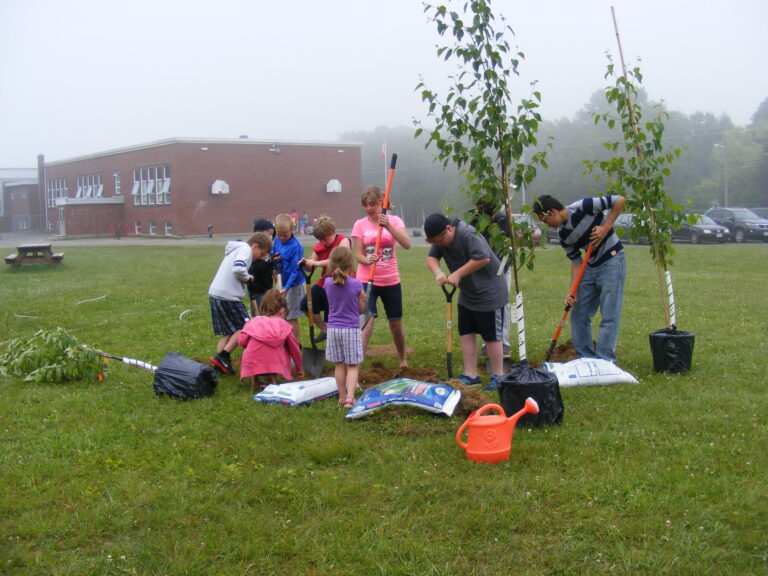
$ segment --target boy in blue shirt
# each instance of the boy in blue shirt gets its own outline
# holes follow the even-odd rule
[[[291,216],[287,214],[279,214],[275,219],[276,237],[274,241],[274,250],[280,254],[280,263],[277,271],[281,276],[282,286],[286,299],[288,311],[286,319],[292,326],[295,337],[299,339],[299,320],[304,314],[301,309],[301,302],[306,294],[305,280],[299,269],[298,264],[303,257],[304,247],[293,234],[294,226]]]

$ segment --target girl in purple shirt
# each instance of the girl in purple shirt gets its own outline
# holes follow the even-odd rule
[[[339,404],[348,409],[355,405],[354,393],[358,383],[359,365],[363,360],[362,338],[359,323],[359,315],[365,311],[366,302],[364,289],[362,283],[354,277],[354,260],[351,250],[344,246],[338,246],[330,252],[328,269],[331,273],[332,282],[326,281],[324,286],[327,296],[329,308],[326,354],[327,359],[335,363],[334,375],[339,393]]]

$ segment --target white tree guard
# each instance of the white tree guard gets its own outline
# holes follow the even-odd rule
[[[523,361],[527,359],[526,346],[523,299],[522,291],[521,292],[516,293],[516,300],[515,309],[517,328],[518,342],[519,356],[519,360]]]
[[[675,328],[676,324],[676,311],[671,273],[667,270],[665,272],[667,293],[669,305],[670,325]]]

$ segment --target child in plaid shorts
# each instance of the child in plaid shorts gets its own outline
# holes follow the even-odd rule
[[[325,282],[324,290],[326,291],[329,308],[326,354],[327,359],[335,363],[335,378],[339,394],[339,404],[348,409],[354,405],[354,393],[358,383],[359,365],[363,360],[362,335],[359,323],[359,315],[365,311],[366,304],[365,295],[362,283],[354,277],[354,261],[351,250],[344,246],[338,246],[331,251],[328,268],[331,273],[332,282]]]

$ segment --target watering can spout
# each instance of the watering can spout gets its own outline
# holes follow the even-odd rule
[[[513,430],[519,419],[524,415],[528,413],[532,414],[536,414],[539,412],[539,408],[538,404],[532,397],[528,397],[525,402],[524,407],[508,419]]]

